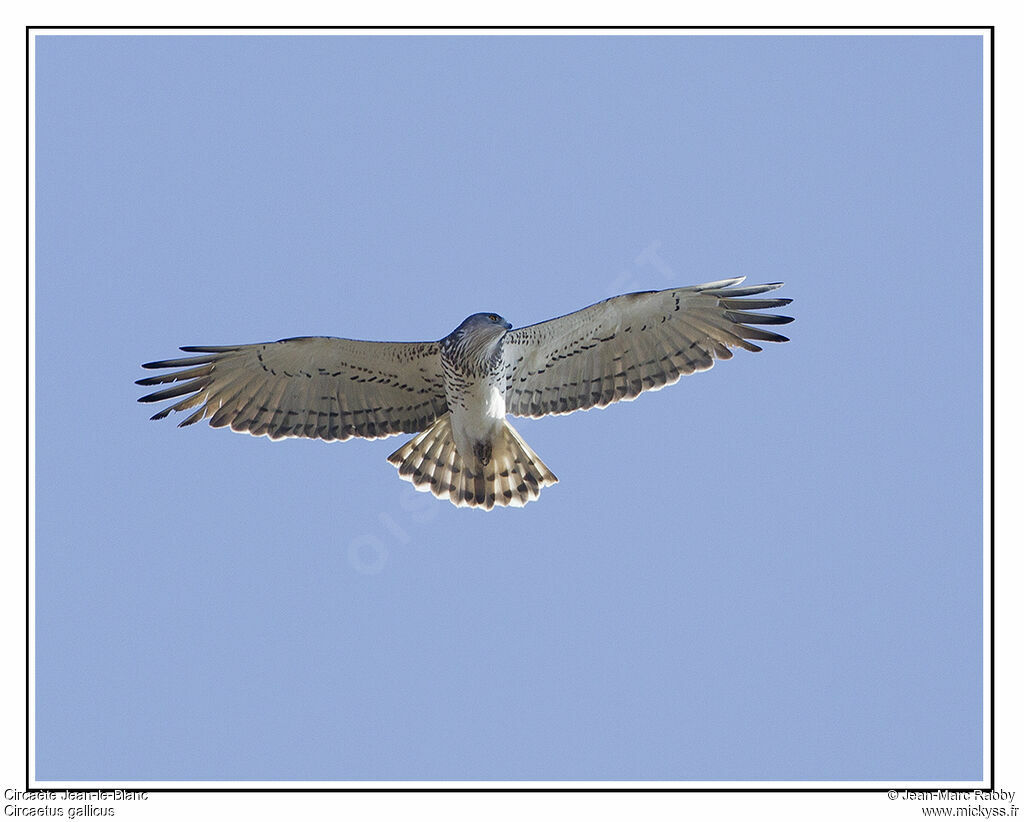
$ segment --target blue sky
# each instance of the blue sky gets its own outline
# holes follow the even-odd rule
[[[982,771],[981,517],[982,51],[981,37],[52,37],[36,38],[36,580],[36,777],[43,780],[976,780]],[[415,492],[384,459],[402,440],[336,443],[257,439],[199,426],[180,431],[136,402],[141,362],[173,356],[178,345],[248,343],[316,333],[370,339],[437,340],[473,311],[498,311],[518,327],[624,292],[738,277],[787,283],[792,342],[736,358],[664,390],[603,410],[514,424],[561,481],[523,510],[467,511]]]

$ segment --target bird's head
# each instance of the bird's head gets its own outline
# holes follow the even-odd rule
[[[482,312],[471,315],[465,319],[456,331],[471,331],[475,334],[485,334],[497,336],[502,336],[504,332],[512,328],[511,324],[500,315],[493,313]]]
[[[446,348],[459,351],[459,356],[467,361],[483,363],[499,355],[501,348],[501,341],[512,325],[498,314],[484,312],[474,314],[466,318],[446,339]]]

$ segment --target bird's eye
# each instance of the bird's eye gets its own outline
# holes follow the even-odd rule
[[[494,314],[490,314],[489,317],[490,321],[494,322],[498,322],[498,316]]]

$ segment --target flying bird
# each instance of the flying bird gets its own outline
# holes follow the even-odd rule
[[[605,406],[677,382],[681,376],[710,369],[716,359],[731,359],[733,348],[762,351],[753,341],[785,342],[788,338],[757,326],[790,323],[792,317],[753,312],[785,306],[791,299],[756,297],[781,287],[783,283],[743,286],[743,276],[689,287],[628,294],[610,298],[568,315],[516,329],[497,313],[474,313],[438,342],[371,342],[329,337],[299,337],[264,343],[229,346],[188,346],[180,349],[196,356],[145,363],[147,369],[181,369],[136,381],[140,385],[174,384],[140,398],[140,402],[176,401],[151,417],[160,420],[173,411],[196,409],[179,427],[209,418],[209,425],[271,438],[302,437],[328,441],[418,434],[388,457],[404,480],[456,505],[485,508],[525,505],[558,480],[506,419],[506,414],[533,418]]]

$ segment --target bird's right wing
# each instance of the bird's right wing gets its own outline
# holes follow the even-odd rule
[[[301,337],[266,343],[215,347],[183,347],[181,351],[199,353],[195,356],[148,363],[142,367],[183,369],[139,380],[138,385],[176,384],[140,398],[139,402],[177,401],[152,417],[159,420],[171,412],[200,407],[179,425],[184,426],[209,417],[211,427],[230,426],[233,430],[276,439],[291,436],[343,441],[352,437],[379,438],[393,434],[420,432],[447,410],[438,343],[371,342],[327,337]]]
[[[756,352],[762,349],[749,340],[784,342],[788,338],[757,326],[789,323],[793,318],[771,314],[751,313],[754,309],[777,308],[792,302],[787,298],[747,299],[777,289],[781,283],[741,287],[742,277],[694,286],[618,296],[564,316],[508,332],[503,343],[503,357],[506,363],[506,403],[509,414],[536,418],[548,414],[563,414],[635,398],[643,391],[655,390],[677,381],[683,375],[710,369],[716,359],[731,359],[733,346]]]

